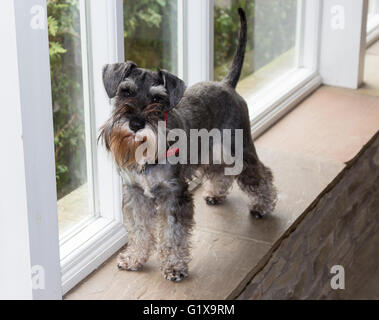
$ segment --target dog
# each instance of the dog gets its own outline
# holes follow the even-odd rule
[[[252,139],[247,105],[243,98],[235,91],[242,69],[247,41],[247,25],[245,13],[240,7],[238,11],[241,24],[236,52],[230,70],[222,82],[201,82],[187,89],[183,81],[165,70],[151,71],[139,68],[132,62],[104,66],[103,75],[104,86],[109,97],[113,99],[115,107],[111,117],[101,129],[99,139],[103,141],[107,150],[112,154],[123,181],[123,210],[125,223],[128,233],[128,242],[126,250],[118,255],[118,268],[125,270],[138,271],[145,264],[154,249],[158,250],[161,271],[166,279],[178,282],[188,276],[188,264],[190,260],[190,237],[194,224],[194,212],[193,195],[188,185],[192,177],[199,172],[208,180],[205,197],[207,205],[218,205],[224,201],[234,181],[250,197],[249,211],[256,218],[261,218],[274,210],[277,197],[271,170],[259,160]],[[159,162],[160,155],[157,149],[158,123],[165,123],[166,130],[178,128],[189,134],[192,129],[242,130],[243,134],[241,139],[243,155],[241,172],[236,175],[224,175],[224,169],[229,166],[224,163],[212,164],[188,164]],[[136,156],[137,149],[146,142],[153,148],[152,161],[139,161]],[[231,153],[236,154],[236,143],[231,141]],[[215,145],[210,143],[209,148],[211,154]],[[164,146],[170,151],[170,143]]]

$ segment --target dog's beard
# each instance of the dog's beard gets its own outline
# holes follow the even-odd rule
[[[157,136],[156,132],[153,127],[147,124],[146,127],[135,133],[129,128],[128,122],[121,124],[117,124],[115,125],[108,122],[101,129],[100,138],[104,140],[107,150],[111,152],[116,163],[119,168],[125,168],[130,169],[136,165],[141,166],[149,162],[155,161],[158,147]]]

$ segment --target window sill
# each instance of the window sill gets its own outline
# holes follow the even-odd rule
[[[111,221],[105,218],[95,218],[89,221],[83,229],[60,246],[62,281],[62,290],[64,294],[99,265],[105,261],[128,240],[125,228],[121,223],[115,221]]]

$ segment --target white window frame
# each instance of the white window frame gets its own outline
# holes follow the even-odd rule
[[[371,9],[373,13],[373,14],[367,17],[367,38],[366,43],[367,41],[367,46],[369,46],[379,39],[379,0],[371,0],[369,4],[373,7],[369,7],[369,11]]]
[[[188,87],[200,81],[209,81],[213,79],[213,26],[214,4],[214,0],[178,0],[178,53],[179,55],[178,64],[179,75],[186,83]]]

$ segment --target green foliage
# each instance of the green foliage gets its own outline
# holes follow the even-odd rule
[[[48,16],[49,38],[49,48],[51,72],[55,145],[56,171],[56,175],[58,198],[62,197],[85,182],[86,178],[85,174],[86,170],[85,163],[85,139],[83,105],[81,53],[80,26],[79,0],[47,0]]]
[[[124,0],[125,53],[126,60],[132,60],[142,67],[152,69],[159,67],[167,69],[175,73],[177,69],[177,0]]]

